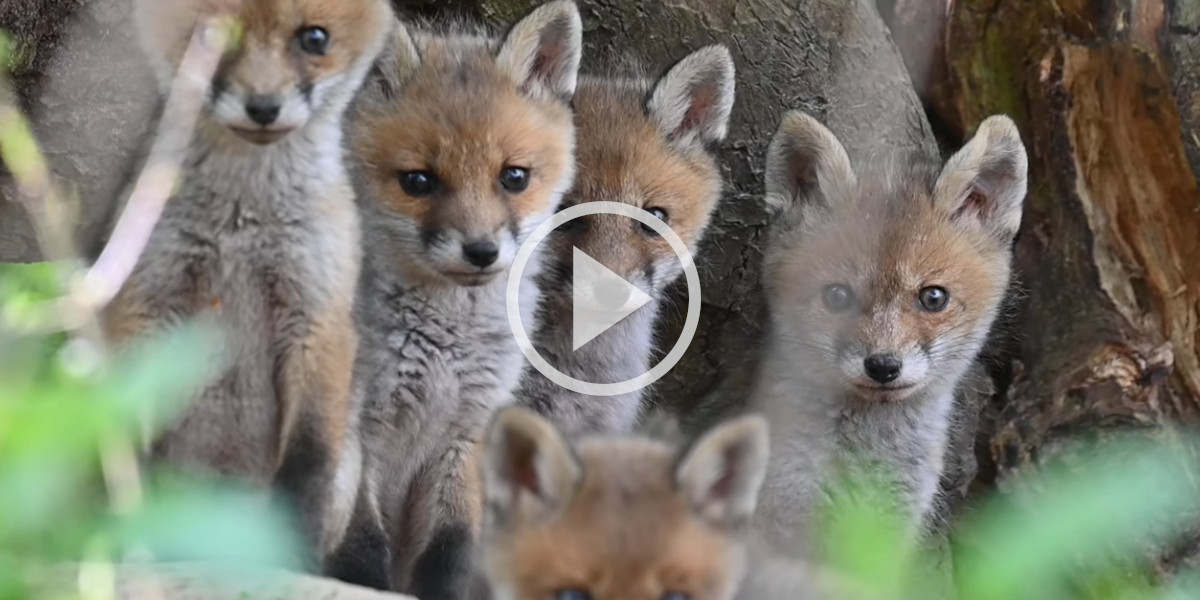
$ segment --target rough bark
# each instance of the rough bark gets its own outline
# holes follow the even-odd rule
[[[1011,389],[988,411],[980,434],[981,458],[992,465],[1002,484],[1010,474],[1057,451],[1068,438],[1133,427],[1166,440],[1178,426],[1193,427],[1200,419],[1200,204],[1196,176],[1199,170],[1200,76],[1200,3],[1184,0],[1042,2],[1038,0],[957,0],[943,19],[902,19],[903,0],[899,1],[892,24],[894,36],[941,39],[930,47],[900,46],[911,52],[933,52],[905,57],[910,67],[933,72],[921,94],[950,134],[960,139],[991,113],[1005,112],[1017,119],[1031,155],[1031,187],[1017,252],[1020,277],[1028,293],[1013,327],[1018,333]]]
[[[137,48],[130,23],[130,0],[6,0],[0,7],[0,30],[12,31],[22,49],[19,55],[36,57],[19,65],[15,82],[34,123],[34,131],[55,172],[75,195],[78,244],[83,247],[94,242],[124,176],[126,161],[147,131],[157,90]],[[0,172],[0,261],[32,261],[40,258],[31,228],[6,172]]]

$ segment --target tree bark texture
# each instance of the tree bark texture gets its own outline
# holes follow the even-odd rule
[[[1002,486],[1008,475],[1057,451],[1068,438],[1134,428],[1161,440],[1200,421],[1200,197],[1196,185],[1200,166],[1200,3],[1193,0],[1121,0],[1046,2],[1038,0],[956,0],[950,3],[898,0],[889,14],[896,39],[925,41],[899,44],[932,116],[954,142],[960,141],[991,113],[1004,112],[1016,118],[1030,152],[1031,186],[1016,252],[1024,300],[1011,324],[1014,353],[1011,384],[984,414],[979,435],[980,458]],[[1195,537],[1189,547],[1167,550],[1166,563],[1200,555]],[[1197,449],[1184,445],[1181,454],[1194,454]]]
[[[89,246],[100,235],[103,222],[125,176],[126,162],[148,131],[157,92],[154,81],[139,53],[132,28],[130,0],[3,0],[0,4],[0,28],[14,38],[18,49],[14,83],[34,126],[35,133],[55,173],[75,199],[76,229],[79,247]],[[6,171],[0,169],[0,261],[32,261],[41,258],[33,231]]]

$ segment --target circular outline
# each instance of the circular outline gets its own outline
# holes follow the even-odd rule
[[[538,371],[553,382],[574,392],[594,396],[615,396],[640,390],[660,379],[681,360],[697,331],[701,304],[701,293],[698,273],[690,252],[679,236],[665,223],[644,210],[629,204],[607,201],[596,201],[578,204],[560,211],[539,225],[520,247],[509,270],[506,298],[506,306],[510,327],[523,354]],[[595,383],[583,381],[567,375],[548,363],[535,349],[523,326],[518,299],[522,273],[536,248],[553,230],[574,219],[598,213],[615,214],[632,218],[651,228],[666,240],[682,264],[688,287],[688,306],[683,330],[669,353],[650,370],[634,378],[612,383]]]

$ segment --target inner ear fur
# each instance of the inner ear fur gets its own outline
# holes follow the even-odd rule
[[[582,21],[576,4],[570,0],[556,0],[536,8],[512,27],[507,34],[497,54],[497,62],[522,89],[529,90],[537,86],[548,91],[559,98],[568,99],[575,94],[582,51]]]
[[[765,200],[769,211],[774,214],[782,214],[798,207],[815,206],[828,206],[839,190],[852,188],[857,180],[846,151],[833,133],[811,116],[800,111],[791,111],[784,116],[768,148],[765,172]]]
[[[970,141],[949,159],[938,178],[934,190],[934,203],[941,211],[958,221],[981,227],[1002,241],[1011,241],[1020,227],[1023,203],[1027,190],[1027,154],[1016,125],[1008,116],[994,115],[983,121]]]

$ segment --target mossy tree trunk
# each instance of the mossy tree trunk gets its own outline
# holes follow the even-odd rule
[[[1200,6],[1195,0],[1121,0],[1049,2],[1038,0],[959,0],[932,12],[922,0],[898,0],[888,12],[896,39],[934,41],[901,45],[933,120],[956,142],[990,114],[1004,111],[1016,118],[1031,154],[1031,187],[1017,252],[1019,272],[1026,294],[1018,315],[1010,324],[1016,340],[1011,387],[986,413],[980,435],[981,458],[1003,487],[1006,476],[1059,450],[1066,439],[1132,428],[1168,441],[1179,427],[1194,427],[1200,419],[1200,195],[1197,191],[1200,157]],[[1162,557],[1167,565],[1199,549],[1193,547],[1168,549]]]

